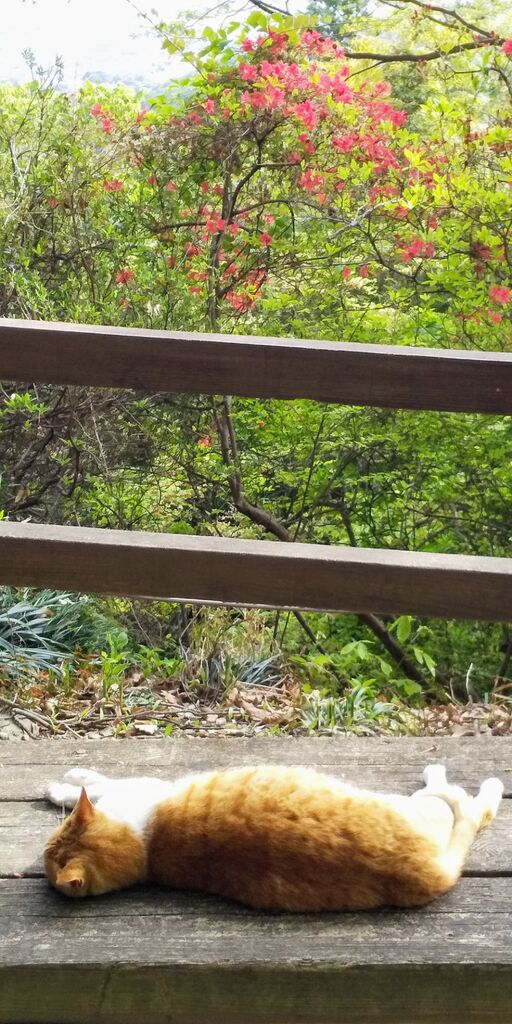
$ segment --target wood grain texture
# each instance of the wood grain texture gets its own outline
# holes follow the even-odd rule
[[[388,911],[369,914],[267,915],[200,895],[141,888],[95,900],[69,902],[50,890],[42,877],[0,878],[0,1021],[4,1024],[201,1024],[443,1024],[509,1024],[512,1001],[512,906],[510,832],[512,801],[506,802],[497,821],[475,848],[469,868],[479,877],[465,877],[450,895],[417,911]],[[489,773],[501,776],[511,791],[512,738],[355,739],[351,737],[283,739],[265,736],[256,739],[49,741],[0,745],[0,875],[7,866],[20,873],[33,856],[32,873],[40,874],[39,853],[58,812],[38,800],[46,782],[59,777],[68,766],[81,764],[124,775],[143,773],[171,777],[202,768],[266,762],[315,765],[354,781],[407,792],[419,786],[424,763],[443,760],[455,781],[474,786]]]
[[[312,766],[350,781],[383,790],[411,792],[421,786],[423,769],[427,763],[440,762],[446,765],[450,778],[474,792],[484,778],[497,775],[504,781],[506,794],[512,797],[512,737],[476,737],[366,738],[362,740],[342,735],[324,738],[259,736],[252,738],[234,738],[218,737],[199,739],[172,738],[119,740],[44,740],[31,743],[5,743],[0,746],[0,801],[42,800],[45,786],[71,767],[84,766],[122,777],[136,774],[174,778],[186,773],[251,764],[269,763]]]
[[[28,524],[0,523],[0,584],[53,587],[84,592],[243,606],[274,607],[332,611],[371,612],[488,620],[498,622],[512,620],[512,559],[274,542]]]
[[[75,384],[159,391],[239,395],[263,398],[306,398],[327,402],[383,407],[493,413],[512,413],[512,354],[434,349],[173,332],[4,319],[0,321],[0,379],[65,384]]]
[[[8,880],[0,882],[0,1020],[5,1024],[33,1021],[74,1024],[118,1022],[157,1024],[242,1024],[364,1024],[383,1021],[393,1024],[509,1022],[512,993],[511,887],[502,880],[464,879],[451,895],[421,911],[347,915],[263,915],[194,895],[139,891],[71,904],[49,890],[43,880]]]

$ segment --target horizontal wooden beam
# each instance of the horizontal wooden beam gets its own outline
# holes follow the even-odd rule
[[[499,414],[512,413],[512,354],[389,346],[158,331],[4,319],[0,321],[0,379],[156,391],[238,395],[263,398],[307,398],[323,402],[382,407]]]
[[[245,606],[355,612],[370,612],[502,621],[512,621],[512,559],[350,548],[315,545],[119,531],[28,524],[0,523],[0,584],[47,587],[92,593]]]

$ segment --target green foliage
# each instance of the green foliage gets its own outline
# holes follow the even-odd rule
[[[164,30],[164,50],[186,54],[192,70],[145,106],[129,89],[86,86],[74,97],[59,92],[55,76],[36,76],[29,86],[0,85],[0,315],[176,330],[211,330],[246,334],[503,351],[511,351],[511,62],[496,42],[429,63],[347,65],[336,46],[317,37],[318,27],[344,39],[352,50],[445,51],[474,37],[461,22],[411,6],[370,15],[358,0],[313,0],[314,17],[270,18],[257,9],[245,21],[199,31],[184,20]],[[11,518],[185,533],[261,536],[261,528],[236,499],[234,466],[249,500],[271,514],[295,539],[315,543],[511,556],[512,426],[506,418],[414,413],[235,399],[229,409],[236,446],[229,454],[219,435],[224,409],[219,399],[8,387],[0,397],[0,514]],[[132,633],[99,642],[105,691],[122,697],[124,678],[139,656],[149,674],[182,672],[193,688],[221,693],[237,679],[271,681],[279,676],[282,651],[306,684],[326,691],[336,704],[321,715],[348,720],[393,693],[413,703],[433,692],[463,693],[469,668],[474,692],[489,694],[504,664],[501,627],[417,621],[406,615],[384,625],[424,681],[421,685],[354,616],[307,617],[321,652],[293,617],[264,615],[225,624],[229,639],[219,638],[217,612],[203,613],[190,635],[177,610],[160,607],[155,659]],[[47,665],[63,660],[38,641]],[[342,697],[347,687],[361,697]]]
[[[93,604],[87,597],[48,590],[32,591],[25,589],[19,591],[4,586],[0,590],[0,668],[10,677],[47,669],[59,674],[62,664],[68,662],[79,648],[82,654],[95,649],[103,642],[107,630],[113,625],[94,608]]]

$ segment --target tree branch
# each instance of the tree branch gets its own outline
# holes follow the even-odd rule
[[[293,543],[295,538],[282,523],[265,510],[249,501],[244,494],[241,476],[238,463],[238,451],[234,427],[231,415],[230,401],[227,397],[222,402],[222,411],[214,410],[215,420],[224,464],[229,471],[229,486],[234,504],[238,511],[247,516],[251,521],[282,541]],[[359,621],[370,629],[406,676],[419,684],[424,692],[432,688],[417,667],[408,657],[394,636],[388,632],[384,624],[373,613],[358,614]],[[301,613],[296,613],[297,618]]]

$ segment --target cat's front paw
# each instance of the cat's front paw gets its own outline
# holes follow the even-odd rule
[[[50,802],[59,807],[73,808],[76,804],[80,795],[80,789],[75,786],[72,786],[66,783],[55,782],[49,784],[45,790],[45,798]]]
[[[75,786],[87,786],[100,781],[105,777],[93,770],[82,768],[73,768],[66,772],[63,778],[65,782]]]

